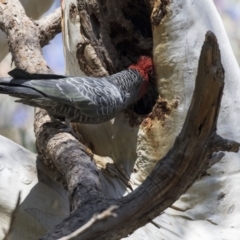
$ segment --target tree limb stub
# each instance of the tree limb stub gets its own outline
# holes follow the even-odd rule
[[[144,225],[168,207],[183,194],[198,177],[201,174],[206,170],[206,165],[210,167],[211,155],[217,150],[238,151],[240,143],[232,142],[226,146],[216,136],[216,125],[224,83],[224,71],[221,63],[220,52],[216,38],[213,33],[208,32],[200,56],[198,72],[195,89],[192,100],[182,131],[176,139],[173,147],[164,158],[160,160],[151,174],[143,183],[139,188],[124,198],[117,200],[105,200],[98,211],[102,210],[103,206],[117,205],[119,208],[116,210],[117,218],[109,218],[103,222],[96,222],[87,230],[81,235],[81,239],[119,239],[129,234],[138,228]],[[79,226],[79,221],[77,216],[86,212],[84,209],[77,209],[68,219],[55,228],[53,232],[46,235],[43,239],[55,239],[66,234],[70,234],[69,221],[71,221],[71,229],[77,229]],[[218,145],[214,150],[212,141]],[[214,161],[220,160],[222,155]]]

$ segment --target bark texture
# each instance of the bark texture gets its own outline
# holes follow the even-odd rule
[[[41,16],[43,14],[49,9],[52,4],[53,4],[54,0],[49,0],[45,1],[41,4],[37,4],[40,2],[37,0],[20,0],[20,1],[24,8],[28,17],[35,19],[39,19]],[[9,51],[8,51],[6,35],[5,33],[1,31],[0,34],[0,45],[1,49],[0,56],[0,61],[2,61]],[[6,2],[8,1],[4,1],[2,3]]]
[[[31,73],[38,72],[43,72],[50,73],[51,71],[47,66],[45,61],[42,55],[41,47],[40,46],[38,30],[34,21],[28,18],[23,8],[18,1],[14,0],[15,1],[6,1],[6,3],[1,3],[0,8],[1,19],[0,24],[0,28],[7,34],[8,38],[8,43],[10,52],[12,53],[13,59],[17,67],[21,68]]]
[[[40,44],[42,47],[48,44],[50,40],[54,38],[56,35],[57,34],[61,32],[61,8],[59,8],[56,10],[51,14],[45,17],[38,21],[35,21],[38,26],[38,30],[40,34],[39,39],[40,37]]]

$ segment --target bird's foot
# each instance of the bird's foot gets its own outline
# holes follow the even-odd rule
[[[69,119],[66,118],[65,120],[66,128],[63,128],[59,129],[59,132],[63,132],[72,134],[76,139],[82,142],[83,139],[82,138],[80,134],[78,134],[75,132],[74,131],[71,125],[71,121],[70,123]]]

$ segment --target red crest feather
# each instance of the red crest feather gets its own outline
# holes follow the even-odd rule
[[[142,76],[147,82],[149,77],[148,74],[149,76],[149,74],[154,68],[153,62],[151,58],[147,56],[141,56],[138,60],[136,64],[133,64],[128,67],[131,69],[136,69]]]

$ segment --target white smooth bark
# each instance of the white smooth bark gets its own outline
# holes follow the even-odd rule
[[[9,239],[16,239],[20,240],[35,239],[43,235],[66,217],[69,213],[69,208],[67,192],[63,190],[62,186],[54,181],[55,175],[40,161],[36,159],[36,155],[17,144],[4,137],[0,136],[0,218],[0,239],[3,239],[5,235],[3,230],[8,230],[13,210],[14,211],[19,191],[21,194],[21,202],[15,218]]]

